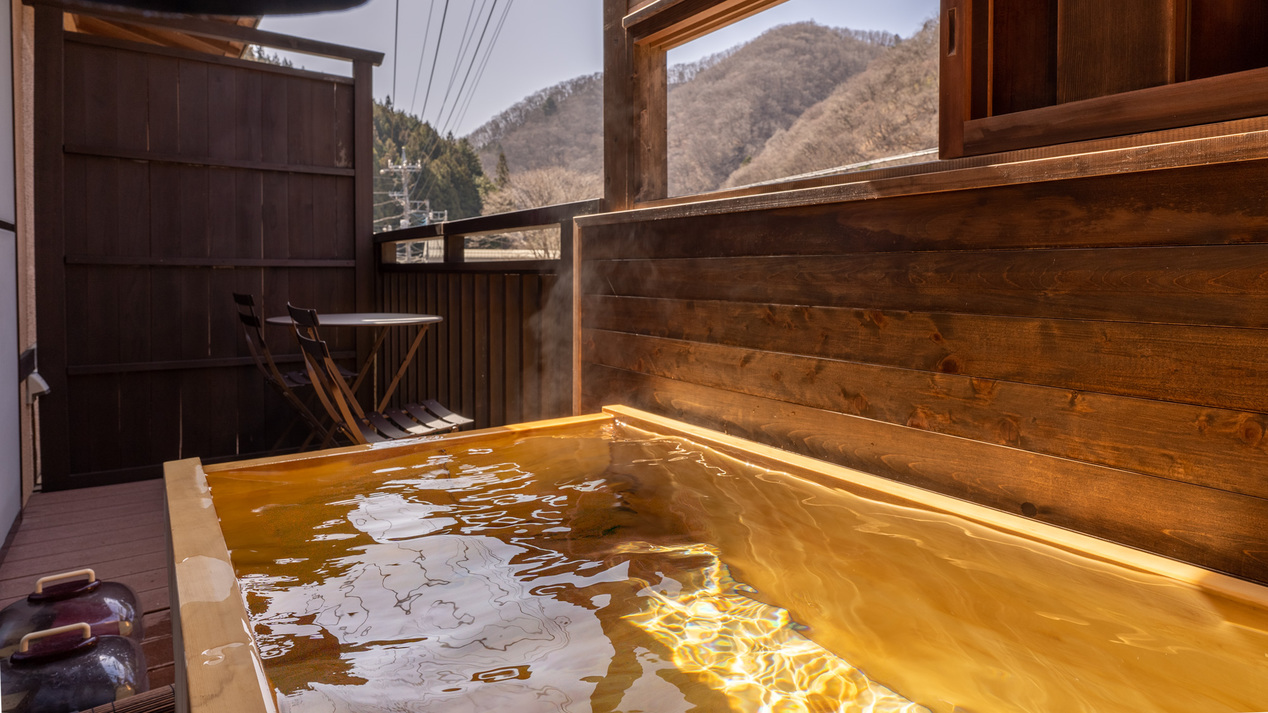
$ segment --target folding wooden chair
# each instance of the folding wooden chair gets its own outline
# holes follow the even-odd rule
[[[314,309],[297,307],[288,302],[287,309],[296,333],[310,339],[317,340],[321,339],[318,329],[320,321],[317,311]],[[364,374],[369,372],[363,368],[360,375],[341,366],[336,365],[340,374],[345,380],[349,379],[353,380],[352,388],[354,392],[360,385]]]
[[[426,407],[411,403],[402,408],[388,410],[382,413],[363,410],[357,401],[354,393],[341,374],[331,355],[326,342],[305,336],[297,329],[296,335],[304,355],[310,379],[318,398],[339,429],[355,443],[362,444],[434,434],[455,429],[461,424],[447,421],[428,411]]]
[[[310,432],[301,447],[306,447],[319,435],[325,442],[331,435],[328,424],[322,421],[308,406],[299,394],[312,386],[306,371],[280,371],[268,346],[262,329],[263,321],[251,294],[232,293],[238,313],[243,335],[255,365],[265,379],[294,410],[297,415],[274,443],[272,450],[278,449],[296,423],[301,420],[308,425]]]

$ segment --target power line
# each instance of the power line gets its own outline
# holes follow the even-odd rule
[[[458,126],[462,124],[486,69],[494,49],[497,45],[501,32],[514,0],[508,0],[498,24],[490,41],[490,46],[483,59],[477,72],[474,83],[457,121]]]
[[[425,114],[426,106],[429,100],[432,83],[434,76],[438,54],[445,27],[445,21],[449,4],[449,0],[445,0],[445,4],[442,13],[442,18],[432,64],[429,76],[429,81],[425,95],[423,111],[419,114],[420,118]]]
[[[410,106],[411,113],[415,104],[419,80],[421,76],[421,67],[424,60],[427,40],[429,36],[431,22],[435,4],[435,0],[431,0],[429,7],[428,18],[423,37],[423,44],[420,50],[420,55]]]
[[[432,128],[437,133],[427,145],[426,151],[430,152],[443,138],[449,127],[442,125],[449,96],[465,55],[465,47],[470,46],[470,40],[474,33],[474,24],[468,23],[463,41],[462,46],[455,61],[450,83]],[[462,94],[474,63],[479,54],[479,50],[488,27],[489,21],[496,10],[498,0],[494,0],[493,5],[489,7],[489,13],[486,18],[479,42],[475,45],[464,81],[454,99],[454,104],[449,107],[449,115],[451,119],[456,108],[462,101]],[[476,15],[478,24],[478,16],[484,12],[485,1],[482,1],[480,11]]]
[[[399,18],[400,0],[396,0],[395,7],[394,34],[393,63],[393,71],[392,98],[394,102],[399,102],[399,98],[396,92],[396,85],[399,62]]]
[[[508,15],[514,0],[508,0],[498,24],[491,39],[470,92],[467,97],[462,113],[465,117],[466,111],[483,75],[484,70],[496,46],[502,28]],[[434,172],[424,179],[423,190],[423,195],[428,196],[436,177]],[[493,13],[496,9],[496,1],[490,10],[489,17],[491,18]],[[441,134],[437,131],[434,143],[439,141]],[[461,100],[462,89],[459,93],[459,100],[455,103],[455,107]],[[472,59],[478,56],[478,46],[477,50]],[[482,33],[481,44],[484,39]],[[487,20],[485,29],[487,30]],[[464,78],[464,87],[466,83]]]
[[[459,49],[454,60],[449,83],[432,127],[435,134],[423,147],[422,156],[426,157],[443,141],[444,135],[441,130],[441,120],[445,113],[445,109],[467,48],[474,33],[474,29],[483,10],[487,0],[481,0],[479,13],[475,12],[475,6],[474,1],[469,7],[469,13],[463,29],[463,37],[459,44]],[[420,120],[424,119],[426,105],[425,101],[424,112],[419,115]],[[490,17],[496,5],[495,0],[494,7],[490,9]],[[476,22],[472,23],[472,18],[476,18]],[[432,68],[434,73],[435,67],[435,61]]]
[[[436,116],[436,125],[439,126],[459,71],[470,40],[474,33],[474,25],[471,21],[474,16],[478,24],[479,15],[475,13],[476,4],[472,2],[467,20],[464,24],[463,37],[453,62],[451,74],[440,108]],[[487,0],[481,0],[480,10],[481,14]]]
[[[493,0],[493,2],[483,27],[465,74],[453,106],[451,107],[449,115],[449,123],[446,124],[446,130],[448,130],[453,118],[456,109],[461,102],[460,99],[469,79],[480,49],[488,30],[490,22],[499,0]]]
[[[506,19],[513,4],[514,0],[508,0],[498,24],[491,39],[489,47],[477,71],[475,79],[466,101],[457,120],[456,125],[461,126],[472,102],[494,49],[496,45]]]

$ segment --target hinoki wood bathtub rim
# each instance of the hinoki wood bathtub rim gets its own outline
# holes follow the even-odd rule
[[[177,710],[197,713],[232,710],[236,713],[276,713],[278,708],[251,631],[251,626],[206,481],[206,473],[270,468],[340,455],[377,457],[445,446],[475,446],[482,441],[554,433],[611,421],[663,436],[680,437],[721,454],[831,488],[843,488],[865,497],[871,491],[886,500],[904,500],[1075,554],[1155,574],[1267,610],[1268,587],[1094,537],[753,442],[625,406],[605,406],[602,413],[506,426],[439,437],[427,437],[378,446],[360,446],[205,466],[196,458],[165,463],[171,594],[173,602],[173,641],[176,651]]]
[[[178,713],[277,713],[279,707],[267,678],[238,583],[206,480],[206,473],[266,468],[341,455],[365,455],[373,457],[388,449],[395,455],[407,450],[434,449],[438,443],[455,446],[471,446],[485,440],[515,436],[527,436],[615,420],[610,414],[592,414],[485,429],[438,437],[423,437],[376,445],[356,446],[204,466],[197,457],[164,464],[169,563],[169,590],[172,602],[172,621]]]
[[[602,410],[615,416],[620,422],[662,435],[676,435],[733,457],[757,456],[757,463],[769,462],[775,464],[772,468],[829,487],[851,486],[918,503],[923,507],[951,514],[1003,531],[1048,544],[1077,555],[1127,566],[1198,587],[1253,606],[1268,609],[1268,587],[1184,562],[1046,523],[812,458],[624,406],[607,406]]]
[[[164,463],[169,562],[169,591],[171,600],[177,712],[230,710],[240,713],[276,713],[277,706],[264,675],[262,659],[250,633],[251,627],[236,578],[225,588],[222,574],[234,572],[200,461],[196,458]],[[216,656],[223,658],[212,664]]]

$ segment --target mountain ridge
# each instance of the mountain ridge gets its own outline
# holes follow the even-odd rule
[[[805,22],[777,26],[745,43],[692,63],[670,67],[668,146],[671,195],[693,194],[769,179],[772,171],[789,175],[827,168],[823,163],[842,156],[835,166],[875,158],[875,151],[908,152],[936,145],[936,46],[932,55],[934,68],[930,93],[929,36],[936,45],[936,21],[906,40],[890,33],[849,30]],[[526,172],[560,168],[595,180],[602,172],[602,74],[575,77],[527,96],[468,135],[488,176],[493,174],[503,154],[513,177]],[[854,125],[885,129],[886,135],[905,137],[894,141],[863,140],[864,147],[831,139],[843,117]],[[896,118],[888,123],[881,117],[852,115],[842,107],[855,103],[871,112],[892,112]],[[915,113],[895,109],[897,99],[916,103]],[[832,150],[807,154],[809,147],[828,147]],[[909,83],[886,90],[884,81]],[[932,124],[927,110],[932,95]]]

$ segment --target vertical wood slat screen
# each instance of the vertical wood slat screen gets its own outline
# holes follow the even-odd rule
[[[428,272],[397,271],[380,273],[379,310],[435,314],[445,317],[425,337],[418,354],[398,389],[396,401],[415,401],[433,397],[453,410],[476,420],[473,427],[482,428],[568,415],[571,411],[571,302],[559,275],[523,272]],[[385,343],[383,364],[399,364],[413,333],[394,329]]]
[[[357,309],[354,231],[354,85],[350,80],[194,53],[60,32],[60,11],[37,7],[37,65],[56,56],[63,66],[62,83],[37,78],[37,112],[62,116],[37,128],[37,162],[46,179],[36,198],[40,367],[54,389],[41,403],[44,487],[52,490],[157,476],[162,461],[193,456],[210,459],[269,450],[293,416],[251,365],[231,299],[232,291],[262,295],[264,315],[284,314],[287,300],[328,311]],[[298,369],[297,352],[285,328],[267,328],[271,346]],[[336,351],[351,353],[356,334],[331,334]]]

